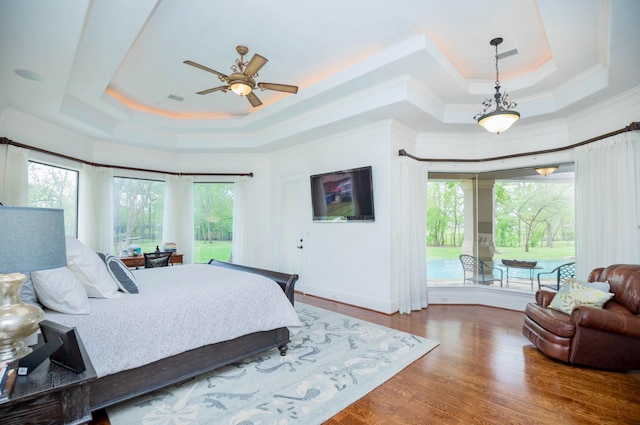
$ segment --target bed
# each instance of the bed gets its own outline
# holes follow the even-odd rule
[[[89,406],[93,411],[190,378],[264,351],[277,348],[285,355],[290,336],[300,330],[300,323],[293,307],[294,288],[298,276],[212,260],[207,264],[195,264],[133,271],[140,292],[109,299],[90,299],[91,314],[73,315],[46,310],[46,319],[68,326],[76,328],[98,377],[89,384]]]

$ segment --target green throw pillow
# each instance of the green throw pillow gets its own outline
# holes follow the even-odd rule
[[[614,296],[614,293],[609,293],[596,289],[590,288],[576,281],[568,281],[562,285],[548,307],[570,315],[572,311],[576,307],[584,305],[597,308],[602,308],[604,304]]]

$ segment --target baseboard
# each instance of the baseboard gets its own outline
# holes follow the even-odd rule
[[[356,306],[372,310],[386,314],[391,314],[398,311],[397,304],[394,309],[394,303],[390,299],[383,300],[372,298],[362,294],[356,294],[349,292],[337,290],[336,288],[332,288],[328,289],[321,286],[306,284],[302,292],[305,294],[315,296],[326,299]]]
[[[523,311],[528,303],[535,301],[535,293],[526,291],[512,290],[477,285],[455,286],[446,286],[428,286],[428,298],[430,304],[456,304],[461,305],[468,304],[489,306],[518,311]]]

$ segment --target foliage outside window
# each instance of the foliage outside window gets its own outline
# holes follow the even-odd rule
[[[464,210],[463,192],[459,181],[443,181],[441,182],[428,182],[427,219],[427,245],[432,247],[453,246],[460,246],[463,240]]]
[[[542,182],[531,180],[496,180],[494,190],[495,196],[493,200],[495,253],[493,259],[499,267],[501,259],[536,260],[544,269],[535,272],[549,271],[559,265],[573,260],[575,253],[575,237],[574,184],[565,182]],[[462,267],[457,257],[462,253],[465,230],[465,208],[475,208],[464,204],[465,199],[461,180],[438,180],[432,179],[428,182],[427,201],[427,271],[429,284],[462,284]],[[467,217],[475,215],[467,213]]]
[[[496,245],[502,247],[521,247],[526,254],[534,247],[554,248],[554,241],[574,242],[574,185],[566,183],[508,182],[496,182],[496,227],[495,231]]]
[[[194,263],[205,263],[212,259],[226,261],[230,260],[232,248],[233,213],[234,191],[234,183],[194,183]]]
[[[77,171],[30,161],[28,167],[28,178],[29,206],[41,208],[49,208],[64,209],[65,234],[73,237],[77,237],[78,185],[78,178],[79,174]]]
[[[164,182],[140,179],[114,177],[113,181],[114,243],[113,254],[119,254],[130,245],[140,246],[142,252],[154,252],[157,246],[162,250],[162,233],[164,198]]]

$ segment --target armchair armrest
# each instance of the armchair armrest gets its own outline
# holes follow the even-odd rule
[[[590,273],[587,280],[588,282],[592,282],[599,281],[599,278],[601,274],[604,269],[605,268],[601,267],[599,268],[593,269]]]
[[[574,309],[571,314],[571,321],[577,326],[591,328],[636,338],[640,338],[640,317],[632,314],[622,314],[603,309],[585,306],[581,306]]]
[[[543,290],[538,290],[535,295],[536,303],[541,306],[546,308],[551,302],[553,298],[556,294],[555,292]]]

